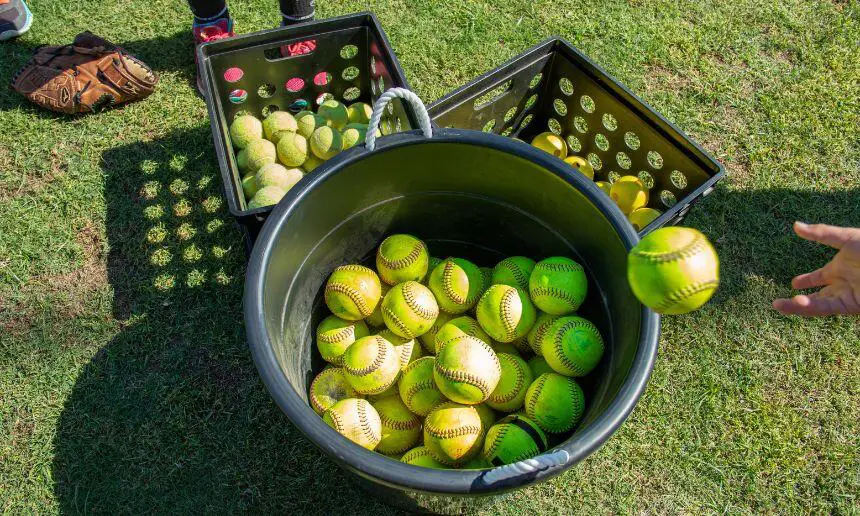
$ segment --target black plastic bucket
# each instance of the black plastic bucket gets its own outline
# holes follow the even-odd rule
[[[552,156],[513,139],[474,131],[441,128],[430,139],[415,131],[384,137],[372,151],[362,147],[343,152],[297,184],[278,205],[264,225],[251,257],[246,280],[245,310],[248,339],[258,369],[273,398],[290,419],[312,442],[388,502],[407,508],[455,513],[495,495],[558,475],[597,449],[626,419],[644,388],[656,357],[660,317],[637,301],[626,281],[627,252],[638,242],[638,235],[613,202],[588,179]],[[406,231],[427,240],[432,256],[459,255],[489,266],[507,255],[547,256],[562,255],[574,257],[586,267],[591,286],[582,314],[596,323],[605,339],[607,351],[598,369],[582,381],[587,401],[586,415],[574,433],[538,458],[490,470],[431,470],[402,463],[357,446],[327,426],[308,404],[308,385],[323,365],[314,350],[314,329],[326,312],[321,292],[330,271],[338,265],[366,261],[387,234]]]

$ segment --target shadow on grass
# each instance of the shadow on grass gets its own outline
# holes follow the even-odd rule
[[[151,141],[126,145],[104,153],[102,160],[106,189],[109,279],[115,291],[114,316],[123,322],[118,335],[83,368],[62,412],[54,442],[53,486],[63,512],[135,513],[260,512],[328,512],[349,506],[359,512],[379,511],[381,507],[354,488],[338,468],[300,435],[271,400],[257,374],[245,342],[241,300],[244,275],[244,246],[222,200],[220,180],[207,126]]]
[[[255,370],[244,340],[241,299],[244,268],[243,243],[224,205],[207,126],[151,141],[131,144],[104,153],[102,162],[106,186],[109,279],[115,291],[114,314],[123,324],[117,336],[84,367],[64,407],[54,443],[53,485],[63,512],[272,512],[276,511],[380,513],[388,510],[351,484],[345,475],[298,433],[270,399]],[[687,224],[704,229],[718,244],[723,264],[723,284],[716,302],[741,294],[750,275],[764,276],[786,285],[792,275],[819,266],[833,253],[797,239],[789,231],[794,219],[856,225],[860,222],[859,190],[832,192],[781,190],[734,192],[722,187],[693,210]]]
[[[739,295],[746,289],[748,278],[757,277],[769,279],[784,287],[784,294],[789,294],[792,276],[822,267],[837,251],[825,246],[802,240],[793,233],[792,224],[797,220],[813,223],[823,223],[842,226],[860,227],[860,189],[856,188],[834,191],[786,189],[782,188],[753,191],[731,191],[721,186],[714,193],[692,209],[684,224],[702,229],[714,242],[720,256],[721,268],[721,286],[712,302],[720,303]],[[761,301],[770,305],[770,299]]]
[[[194,45],[190,30],[154,38],[128,41],[111,41],[132,55],[140,59],[157,72],[180,70],[185,72],[189,86],[194,87],[195,70],[194,57]],[[10,85],[14,75],[29,59],[39,45],[19,40],[0,45],[0,83]],[[35,106],[18,94],[0,95],[0,112],[20,108],[24,108],[47,117],[61,120],[73,120],[73,116],[55,113]]]

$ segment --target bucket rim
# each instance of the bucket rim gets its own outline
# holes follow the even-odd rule
[[[547,452],[565,450],[567,459],[549,468],[532,471],[524,481],[522,473],[512,472],[506,476],[493,475],[491,482],[484,478],[490,470],[437,470],[410,465],[367,450],[342,436],[324,422],[302,398],[281,370],[271,341],[265,330],[266,322],[263,310],[264,271],[268,265],[276,236],[297,205],[313,188],[349,165],[375,154],[409,146],[441,143],[479,146],[510,153],[537,164],[569,183],[603,211],[628,251],[639,242],[639,236],[618,207],[590,180],[559,159],[526,143],[484,132],[460,129],[436,128],[430,140],[417,131],[403,132],[380,139],[372,153],[362,146],[350,149],[325,162],[295,185],[278,204],[264,224],[248,262],[244,295],[244,308],[247,340],[257,369],[272,398],[295,426],[312,442],[337,463],[364,478],[398,489],[452,495],[494,494],[546,480],[563,472],[597,450],[620,426],[630,414],[645,389],[656,359],[660,326],[660,315],[642,305],[639,343],[628,374],[614,399],[586,428]]]

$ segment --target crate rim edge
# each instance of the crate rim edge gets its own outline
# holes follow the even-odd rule
[[[665,211],[641,231],[642,236],[663,226],[679,223],[690,208],[700,197],[708,194],[715,188],[715,184],[725,177],[725,167],[709,152],[661,113],[565,38],[558,36],[551,36],[525,49],[511,58],[430,103],[426,108],[432,120],[437,116],[446,112],[436,112],[440,106],[448,103],[462,95],[470,88],[517,64],[532,54],[543,51],[553,51],[570,52],[594,70],[582,69],[590,78],[611,90],[618,89],[620,98],[633,111],[641,115],[651,127],[670,141],[677,144],[695,161],[705,168],[716,169],[713,175],[686,196],[690,201],[684,204],[679,203]],[[507,80],[514,72],[510,71],[501,81]],[[487,84],[487,92],[492,88],[493,84]]]
[[[374,32],[388,54],[394,55],[393,47],[377,16],[372,11],[360,11],[345,15],[300,23],[284,27],[277,27],[236,35],[230,38],[200,44],[196,50],[196,55],[203,68],[204,102],[207,108],[214,147],[222,178],[222,186],[230,214],[235,218],[240,219],[265,215],[269,210],[268,206],[243,210],[237,203],[238,198],[228,192],[227,177],[231,172],[229,165],[229,149],[217,138],[221,99],[210,100],[214,86],[212,82],[214,76],[209,59],[211,47],[217,48],[241,45],[245,41],[272,34],[291,32],[290,39],[298,39],[326,32],[338,24],[345,21],[359,22],[364,21],[368,22],[368,28]],[[401,87],[411,90],[411,87],[399,61],[396,59],[387,63],[393,68],[402,80]],[[304,30],[313,27],[318,30]],[[229,126],[225,132],[229,131]]]
[[[321,165],[319,173],[300,182],[277,205],[265,222],[252,252],[248,265],[243,302],[248,343],[258,371],[272,398],[292,423],[313,443],[337,463],[370,480],[404,490],[453,495],[494,494],[520,486],[505,479],[490,483],[481,483],[483,476],[492,470],[435,470],[406,464],[367,450],[345,438],[327,425],[302,398],[281,370],[266,331],[262,307],[264,289],[262,272],[268,264],[274,240],[284,221],[309,191],[345,166],[366,156],[369,152],[362,146]],[[564,450],[568,453],[567,460],[551,468],[534,472],[532,484],[554,477],[593,453],[612,435],[629,416],[645,389],[656,359],[660,329],[660,315],[642,305],[639,345],[628,373],[616,396],[586,431],[548,451]],[[479,145],[508,152],[515,145],[518,155],[538,164],[578,189],[592,202],[606,201],[606,196],[594,183],[550,155],[528,145],[507,138],[478,131],[458,129],[436,129],[431,142]],[[425,143],[425,137],[416,130],[391,135],[379,140],[375,152],[384,152],[402,147]],[[616,206],[606,214],[628,251],[639,241],[639,236]],[[409,484],[403,482],[404,477],[410,479]]]

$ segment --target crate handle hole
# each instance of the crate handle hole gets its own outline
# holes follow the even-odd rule
[[[476,98],[474,102],[474,110],[479,110],[497,101],[510,91],[512,84],[512,80],[509,80],[495,87]]]

